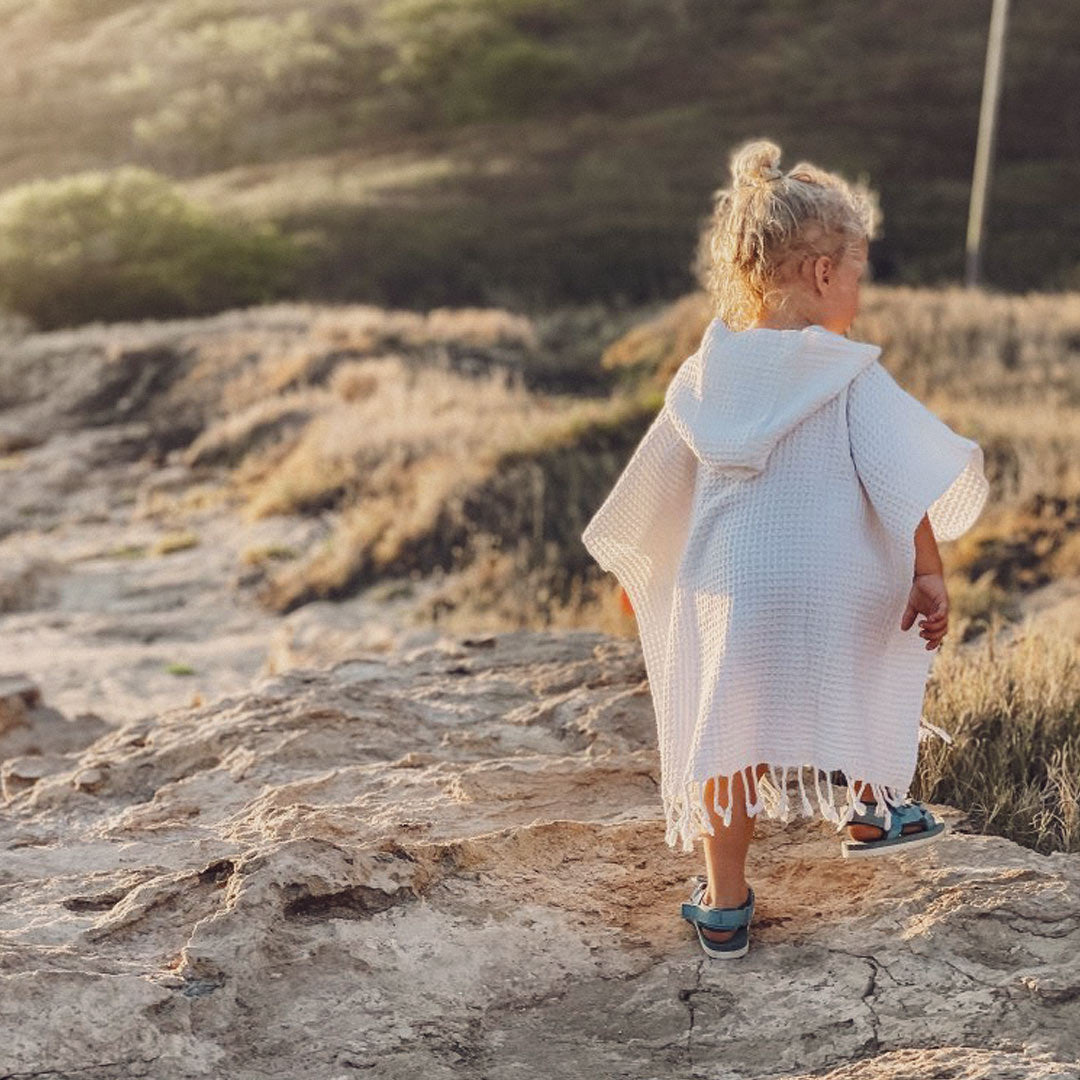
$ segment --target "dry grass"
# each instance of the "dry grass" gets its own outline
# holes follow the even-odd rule
[[[529,392],[515,375],[531,363],[543,365],[539,321],[484,311],[387,312],[362,305],[309,315],[306,334],[259,353],[226,387],[237,415],[203,436],[190,452],[240,462],[233,479],[250,514],[331,511],[338,515],[334,534],[322,550],[297,563],[265,590],[264,601],[281,610],[314,596],[339,596],[392,570],[452,574],[431,602],[430,615],[455,623],[502,621],[503,625],[571,625],[603,618],[611,628],[633,632],[620,610],[615,585],[596,574],[580,550],[579,532],[606,484],[593,474],[583,483],[583,468],[615,478],[675,367],[693,349],[710,315],[704,295],[694,293],[638,324],[606,348],[601,365],[618,374],[620,392],[596,402]],[[851,336],[881,342],[883,364],[953,427],[983,445],[993,492],[977,527],[945,550],[956,610],[975,638],[994,616],[1018,617],[1017,595],[1077,568],[1078,447],[1080,296],[999,297],[976,291],[870,287]],[[579,461],[568,471],[557,449],[577,444]],[[551,486],[567,490],[560,504],[547,493]]]
[[[970,646],[943,645],[931,672],[925,704],[926,717],[952,735],[954,746],[932,738],[923,747],[917,773],[918,797],[963,808],[977,830],[1002,835],[1042,852],[1080,850],[1080,649],[1075,638],[1040,633],[1027,622],[1009,639],[1000,634],[997,627]]]
[[[273,544],[247,548],[242,553],[240,559],[241,564],[245,566],[264,567],[271,562],[290,560],[297,558],[299,554],[298,550],[290,545]]]
[[[183,460],[190,467],[209,465],[237,465],[255,450],[284,443],[293,435],[302,431],[315,413],[328,402],[330,395],[317,389],[305,389],[262,399],[206,428],[184,451]]]
[[[447,359],[472,352],[479,358],[507,349],[526,353],[539,347],[535,329],[529,318],[497,309],[466,308],[458,309],[437,308],[424,313],[357,305],[344,312],[331,309],[315,315],[305,340],[294,343],[277,355],[271,354],[257,372],[258,387],[276,391],[323,382],[343,361],[398,354],[423,359]]]
[[[706,293],[698,292],[684,297],[636,325],[605,349],[602,358],[604,368],[625,370],[645,375],[657,386],[665,386],[683,360],[695,350],[712,315]]]
[[[922,288],[864,284],[860,309],[848,336],[882,346],[882,362],[913,393],[922,400],[949,403],[971,399],[1004,406],[1001,422],[1015,430],[1023,427],[1023,413],[1015,422],[1007,419],[1016,404],[1080,408],[1080,378],[1076,367],[1080,354],[1080,293],[1013,295],[960,287]],[[712,314],[706,294],[694,293],[680,299],[635,327],[605,351],[606,366],[650,370],[662,386],[697,343]]]
[[[401,495],[402,477],[412,470],[429,474],[409,484],[426,496],[443,486],[433,478],[440,473],[486,471],[503,451],[540,432],[540,438],[552,422],[550,408],[499,372],[473,379],[435,368],[412,368],[399,357],[389,356],[339,368],[323,409],[306,425],[289,452],[248,487],[250,514],[255,517],[341,504],[344,495],[355,501]]]
[[[609,414],[610,403],[554,395],[539,397],[503,371],[471,377],[433,367],[410,366],[401,356],[388,356],[340,366],[331,382],[333,400],[308,423],[285,452],[250,456],[235,475],[251,517],[326,509],[341,511],[334,532],[326,544],[306,561],[279,574],[262,592],[262,600],[276,610],[288,610],[309,598],[340,596],[360,583],[409,568],[408,563],[448,568],[462,552],[453,550],[450,538],[471,528],[465,500],[498,476],[500,464],[509,455],[540,454],[571,438],[578,427]]]
[[[928,401],[941,394],[948,400],[977,399],[985,404],[999,403],[1009,409],[1021,405],[1080,407],[1080,381],[1076,367],[1080,354],[1080,293],[1001,295],[957,286],[939,289],[867,285],[851,337],[882,345],[882,360],[914,395]]]
[[[1077,555],[1080,532],[1080,495],[1070,479],[1057,488],[1074,494],[1044,494],[1045,487],[1055,488],[1053,474],[1047,474],[1044,490],[1027,496],[1018,504],[1004,501],[1005,495],[997,495],[1001,500],[991,505],[968,532],[947,546],[949,568],[974,583],[981,581],[1011,593],[1023,593],[1047,584],[1058,578],[1073,576],[1080,572]],[[999,491],[1008,485],[998,484]]]

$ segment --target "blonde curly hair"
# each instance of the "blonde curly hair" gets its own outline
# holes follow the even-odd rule
[[[786,281],[786,270],[806,256],[828,255],[837,262],[859,243],[877,237],[882,219],[877,193],[861,182],[849,182],[804,160],[785,173],[778,167],[782,149],[769,139],[753,139],[736,147],[729,156],[732,186],[714,191],[714,207],[700,236],[692,268],[695,277],[709,295],[717,314],[733,331],[747,328],[766,311],[784,311],[792,291]]]

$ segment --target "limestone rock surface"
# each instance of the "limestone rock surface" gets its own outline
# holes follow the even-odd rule
[[[591,632],[520,632],[442,640],[410,651],[360,653],[330,667],[293,670],[199,707],[172,708],[123,723],[89,743],[49,748],[47,768],[20,767],[0,816],[0,1077],[32,1077],[410,1078],[827,1078],[831,1080],[1063,1080],[1080,1076],[1080,858],[1037,854],[1003,839],[965,833],[962,813],[936,806],[954,830],[923,853],[860,862],[841,859],[835,827],[819,820],[759,821],[747,873],[759,897],[749,955],[733,963],[707,959],[678,911],[703,863],[664,846],[652,708],[638,644]]]

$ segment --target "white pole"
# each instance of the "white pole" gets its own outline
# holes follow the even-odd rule
[[[990,178],[996,116],[1001,87],[1001,76],[1008,0],[993,0],[987,47],[974,169],[967,230],[965,283],[969,288],[978,285],[981,268],[984,217]]]

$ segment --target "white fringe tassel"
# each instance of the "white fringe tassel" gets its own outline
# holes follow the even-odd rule
[[[816,811],[822,818],[836,824],[839,833],[862,805],[855,793],[854,781],[858,771],[839,767],[848,779],[846,801],[841,794],[841,807],[837,806],[829,770],[803,764],[778,764],[770,762],[758,781],[753,781],[753,766],[746,766],[724,777],[714,777],[711,812],[707,807],[704,792],[706,780],[688,780],[679,790],[665,789],[662,794],[666,821],[665,842],[674,849],[690,852],[702,834],[715,835],[714,820],[719,819],[726,828],[731,825],[733,784],[736,775],[742,778],[746,816],[761,814],[787,823],[793,814],[788,789],[788,771],[798,774],[799,810],[804,817],[813,817]],[[870,790],[888,829],[891,819],[891,809],[909,802],[907,792],[885,784],[870,783]],[[815,801],[811,799],[804,784],[803,771],[806,767],[813,771]],[[727,806],[720,805],[720,779],[726,779]],[[755,788],[756,797],[751,803],[750,786]],[[822,774],[825,781],[824,792],[821,783]]]

